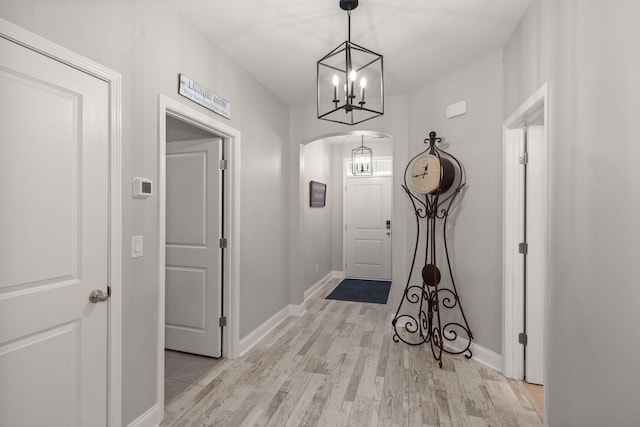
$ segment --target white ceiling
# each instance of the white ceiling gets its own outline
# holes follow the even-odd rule
[[[455,70],[502,48],[532,0],[360,0],[358,8],[351,13],[352,41],[384,56],[385,95],[408,94],[414,87],[422,87]],[[315,103],[316,89],[316,61],[347,39],[347,14],[339,6],[339,0],[167,0],[219,47],[289,106]]]

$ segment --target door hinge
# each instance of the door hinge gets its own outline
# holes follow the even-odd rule
[[[221,159],[220,162],[220,170],[226,170],[228,167],[228,160],[226,159]]]
[[[519,333],[518,336],[518,340],[519,344],[527,345],[527,334],[525,333]]]
[[[519,253],[522,254],[527,254],[528,252],[528,243],[524,242],[520,243],[519,242],[518,249]]]
[[[227,243],[227,238],[220,238],[219,241],[219,248],[227,248],[228,242]]]
[[[528,164],[528,160],[529,160],[528,156],[528,152],[524,152],[520,154],[519,159],[519,163],[520,165],[524,165]]]
[[[219,327],[225,327],[227,324],[227,320],[226,316],[223,316],[219,318]]]

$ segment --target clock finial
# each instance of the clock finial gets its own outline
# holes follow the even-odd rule
[[[437,143],[441,142],[441,138],[435,136],[437,135],[435,131],[431,131],[429,134],[429,138],[424,140],[425,145],[426,144],[429,144],[429,146],[433,146]]]

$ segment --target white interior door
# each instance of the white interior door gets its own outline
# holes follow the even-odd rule
[[[544,131],[544,126],[529,126],[527,130],[527,149],[528,153],[526,203],[526,233],[528,246],[526,276],[526,322],[527,344],[525,348],[526,356],[526,381],[530,383],[543,384],[544,360],[544,308],[546,281],[547,228],[546,181],[546,154],[543,143]]]
[[[91,76],[0,37],[0,368],[0,426],[105,426],[107,418],[107,302],[89,302],[89,295],[95,288],[107,293],[108,248],[109,110],[108,84]]]
[[[346,264],[345,273],[347,277],[381,280],[391,280],[391,194],[392,176],[382,177],[350,177],[346,178],[345,209],[345,242]]]
[[[221,313],[221,250],[219,244],[221,233],[221,171],[219,165],[221,157],[222,143],[221,138],[195,140],[167,143],[166,166],[166,271],[165,282],[166,296],[165,347],[170,349],[214,357],[221,357],[221,330],[219,324]]]

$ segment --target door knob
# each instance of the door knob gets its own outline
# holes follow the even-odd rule
[[[105,301],[109,298],[108,294],[99,289],[96,289],[91,292],[89,296],[89,301],[92,303],[104,302]]]

